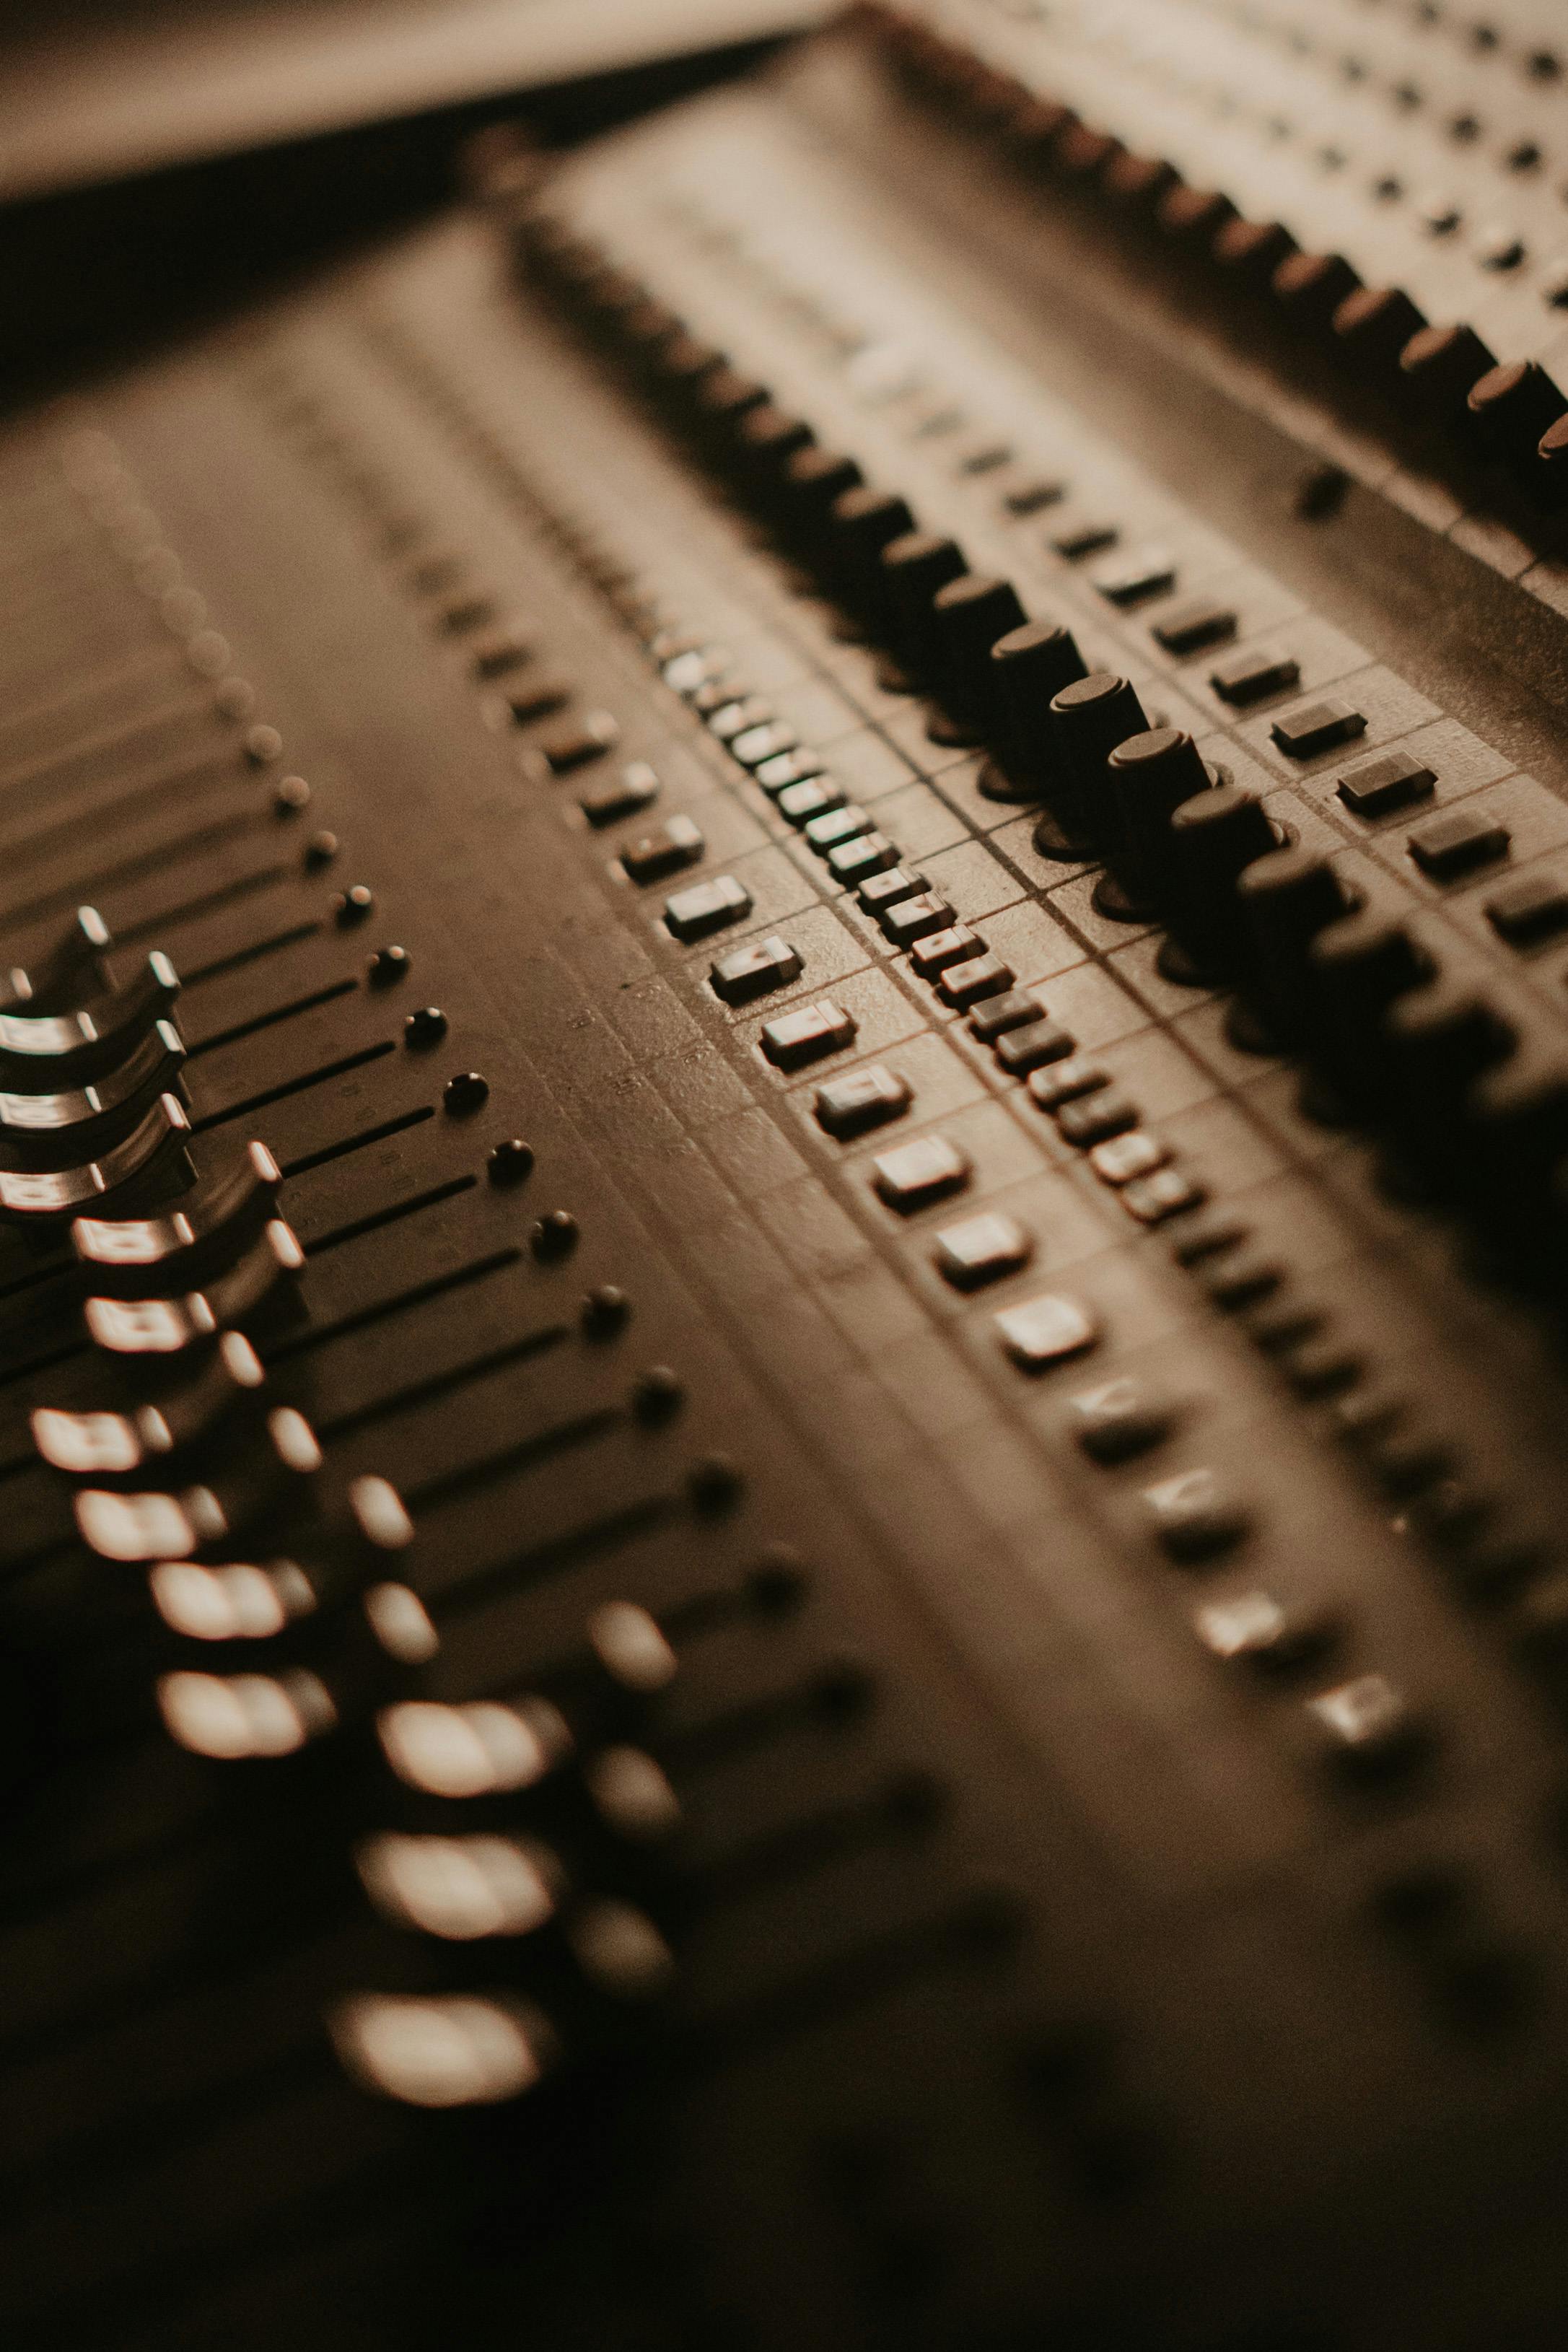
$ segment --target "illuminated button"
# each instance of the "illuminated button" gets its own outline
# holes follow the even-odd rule
[[[1249,1532],[1249,1516],[1208,1468],[1197,1468],[1145,1488],[1144,1497],[1154,1532],[1165,1550],[1185,1564],[1203,1560],[1233,1548]]]
[[[966,1154],[944,1137],[935,1136],[917,1139],[890,1152],[878,1155],[873,1161],[874,1189],[884,1203],[903,1213],[911,1213],[964,1187],[971,1174],[971,1164]]]
[[[937,1231],[933,1260],[946,1281],[958,1290],[975,1289],[1021,1269],[1033,1255],[1032,1237],[1013,1218],[990,1212]]]
[[[1098,1325],[1087,1307],[1075,1298],[1058,1294],[1046,1294],[999,1313],[993,1319],[1002,1345],[1013,1360],[1026,1370],[1036,1370],[1079,1355],[1093,1345],[1098,1336]]]
[[[722,876],[670,896],[664,902],[664,919],[672,935],[682,943],[692,943],[744,918],[751,912],[753,900],[743,886],[733,876]]]
[[[1074,1433],[1082,1449],[1103,1465],[1118,1464],[1152,1450],[1169,1434],[1175,1423],[1175,1410],[1134,1379],[1124,1377],[1077,1394],[1069,1401]]]
[[[737,950],[716,961],[710,968],[710,980],[716,994],[727,1003],[739,1004],[788,985],[800,977],[803,969],[800,955],[782,938],[773,935]]]
[[[853,1019],[829,1000],[821,1000],[764,1024],[759,1040],[765,1057],[779,1069],[790,1070],[846,1048],[853,1040],[858,1027]]]
[[[912,1103],[912,1089],[904,1079],[880,1065],[852,1073],[819,1089],[814,1099],[814,1116],[826,1132],[839,1139],[846,1139],[903,1116]]]

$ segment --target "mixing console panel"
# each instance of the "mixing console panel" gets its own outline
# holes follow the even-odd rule
[[[779,67],[558,163],[487,136],[466,211],[223,330],[13,419],[0,448],[0,1267],[5,1829],[0,1882],[0,2306],[16,2345],[246,2352],[530,2341],[597,2352],[1547,2352],[1568,2319],[1559,2210],[1568,2153],[1568,808],[1552,464],[1558,64],[1542,4],[1480,36],[1430,9],[1129,5],[868,9]],[[1458,411],[1419,404],[1412,342],[1453,321],[1486,352]]]

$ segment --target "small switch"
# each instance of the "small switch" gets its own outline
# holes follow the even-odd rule
[[[924,892],[927,887],[926,877],[895,864],[869,877],[858,889],[857,901],[862,911],[879,919],[883,910]]]
[[[765,1057],[781,1070],[791,1070],[843,1049],[853,1042],[857,1027],[854,1020],[829,1000],[821,1000],[764,1024],[759,1038]]]
[[[615,777],[587,787],[579,796],[578,804],[590,824],[598,829],[641,812],[656,799],[660,788],[657,774],[646,761],[632,761]]]
[[[1297,686],[1300,680],[1300,666],[1294,657],[1270,648],[1235,655],[1218,665],[1210,674],[1209,683],[1216,693],[1228,703],[1241,709]]]
[[[928,934],[915,942],[910,950],[912,969],[923,979],[933,980],[950,966],[971,960],[985,950],[986,942],[966,925],[956,924]]]
[[[1175,1409],[1134,1379],[1124,1377],[1079,1393],[1070,1401],[1074,1433],[1082,1449],[1103,1465],[1118,1464],[1152,1450],[1170,1434],[1176,1422]]]
[[[1075,1051],[1076,1040],[1051,1015],[1041,1015],[1018,1026],[1009,1026],[996,1037],[994,1050],[998,1064],[1009,1076],[1024,1076],[1045,1066],[1064,1061]]]
[[[971,1034],[982,1044],[993,1044],[1005,1034],[1046,1017],[1040,1001],[1029,991],[1013,989],[986,1001],[970,1014],[968,1025]]]
[[[757,769],[773,759],[799,748],[795,731],[782,722],[774,721],[749,728],[733,739],[728,747],[733,757],[747,768]]]
[[[1304,761],[1364,735],[1367,724],[1364,715],[1342,699],[1331,697],[1301,707],[1271,722],[1270,732],[1277,746],[1292,758]]]
[[[1157,1539],[1172,1557],[1185,1563],[1206,1559],[1236,1546],[1249,1530],[1249,1517],[1208,1468],[1198,1468],[1161,1482],[1145,1491],[1144,1498]]]
[[[783,938],[774,935],[750,943],[713,962],[709,978],[716,992],[725,1003],[737,1005],[790,984],[801,975],[803,965],[800,954]]]
[[[1241,1663],[1276,1672],[1286,1672],[1321,1655],[1332,1639],[1332,1622],[1323,1612],[1288,1607],[1267,1591],[1255,1588],[1207,1604],[1196,1611],[1193,1623],[1199,1641],[1217,1658],[1228,1663]]]
[[[929,933],[944,929],[956,921],[955,909],[939,893],[928,890],[904,899],[881,911],[879,921],[884,935],[896,949],[906,949]]]
[[[946,967],[938,979],[936,991],[945,1003],[962,1011],[1011,989],[1015,977],[1012,968],[992,953],[981,953]]]
[[[1170,1159],[1170,1148],[1145,1129],[1139,1129],[1097,1144],[1090,1153],[1091,1163],[1101,1181],[1117,1189],[1164,1168]]]
[[[1056,1115],[1059,1135],[1074,1148],[1085,1150],[1124,1135],[1136,1127],[1140,1114],[1136,1104],[1121,1087],[1108,1085],[1063,1104]]]
[[[1494,930],[1509,944],[1521,950],[1568,929],[1568,885],[1560,876],[1548,872],[1538,872],[1517,878],[1485,901],[1485,912]]]
[[[1027,1081],[1029,1093],[1040,1108],[1054,1114],[1068,1103],[1110,1086],[1109,1073],[1084,1056],[1075,1055],[1047,1067],[1034,1069]]]
[[[1186,656],[1229,640],[1237,634],[1238,615],[1232,608],[1205,600],[1192,600],[1169,612],[1164,618],[1152,625],[1152,635],[1164,650],[1177,656]]]
[[[824,774],[815,778],[789,785],[777,795],[776,805],[788,823],[802,830],[813,818],[842,809],[845,797],[843,791]]]
[[[946,1281],[958,1290],[975,1289],[1021,1269],[1032,1256],[1032,1237],[1013,1218],[989,1212],[937,1231],[933,1260]]]
[[[725,701],[706,717],[708,729],[720,741],[730,743],[749,728],[770,723],[775,716],[772,706],[760,698],[754,696],[743,696]]]
[[[1436,782],[1435,772],[1407,753],[1396,751],[1364,761],[1340,777],[1336,788],[1339,798],[1353,814],[1364,819],[1376,819],[1431,796]]]
[[[911,1105],[914,1094],[905,1080],[882,1065],[851,1073],[817,1090],[813,1107],[818,1123],[833,1138],[843,1141],[903,1116]]]
[[[873,1162],[874,1189],[884,1203],[902,1213],[910,1214],[961,1189],[968,1181],[972,1165],[965,1153],[942,1136],[919,1138],[888,1153],[878,1155]]]
[[[653,831],[625,845],[621,853],[621,863],[630,880],[643,887],[685,866],[699,863],[706,847],[699,828],[689,816],[676,814]]]
[[[1407,846],[1416,864],[1435,881],[1447,882],[1507,857],[1511,842],[1508,827],[1480,813],[1459,806],[1432,819],[1409,835]]]
[[[674,894],[664,901],[664,919],[672,935],[682,943],[692,943],[746,917],[752,911],[752,897],[734,877],[726,875]]]
[[[872,877],[896,866],[898,858],[897,847],[882,833],[873,830],[829,849],[826,864],[837,881],[846,887],[858,887]]]
[[[1098,1325],[1089,1309],[1077,1299],[1060,1294],[1048,1294],[1000,1312],[993,1318],[1002,1344],[1014,1361],[1028,1370],[1040,1370],[1084,1352],[1098,1338]]]
[[[798,747],[776,754],[756,765],[752,772],[759,785],[774,797],[790,785],[820,777],[823,772],[823,762],[815,753]]]
[[[857,840],[874,829],[866,812],[858,806],[851,805],[831,809],[812,818],[802,828],[806,840],[815,854],[825,858],[836,848],[849,841]]]

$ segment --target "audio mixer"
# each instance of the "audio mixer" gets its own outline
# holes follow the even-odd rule
[[[500,2345],[630,2352],[1549,2352],[1568,2330],[1568,52],[1546,0],[1469,15],[1396,0],[938,0],[861,9],[757,74],[559,155],[486,132],[450,215],[204,331],[12,411],[0,445],[0,1672],[5,1804],[0,1865],[0,2303],[7,2345],[153,2352]]]

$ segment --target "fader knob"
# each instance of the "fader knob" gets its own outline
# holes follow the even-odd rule
[[[945,712],[971,740],[995,730],[1000,700],[991,652],[1002,637],[1024,624],[1026,616],[1015,588],[1009,582],[967,572],[941,588],[934,599],[932,640],[936,691]]]
[[[1012,629],[991,647],[990,657],[1000,690],[1001,732],[995,763],[988,770],[981,787],[993,798],[1031,802],[1045,797],[1056,750],[1050,713],[1054,696],[1088,674],[1072,632],[1045,619]]]
[[[1130,901],[1149,909],[1164,902],[1172,891],[1175,860],[1169,823],[1176,809],[1192,797],[1214,787],[1212,777],[1189,732],[1165,726],[1131,736],[1111,751],[1108,764],[1117,845],[1111,861]]]
[[[1272,1026],[1281,1037],[1301,1035],[1312,1003],[1312,971],[1308,957],[1317,933],[1348,911],[1344,887],[1333,866],[1322,854],[1298,845],[1274,850],[1245,869],[1237,881],[1238,895],[1249,938],[1250,963]]]
[[[1248,866],[1279,848],[1279,838],[1257,793],[1224,783],[1183,803],[1171,817],[1174,892],[1167,919],[1173,937],[1201,973],[1219,975],[1239,970],[1246,958],[1246,933],[1237,893],[1238,878]]]
[[[1054,810],[1070,837],[1110,849],[1119,844],[1107,764],[1111,752],[1130,737],[1147,731],[1148,722],[1136,692],[1127,680],[1107,671],[1095,671],[1063,688],[1051,701],[1051,711],[1058,758],[1053,775]]]
[[[916,677],[930,674],[935,627],[934,601],[940,589],[967,573],[964,556],[956,541],[927,532],[912,532],[891,542],[882,556],[888,601],[889,628],[893,648]]]

